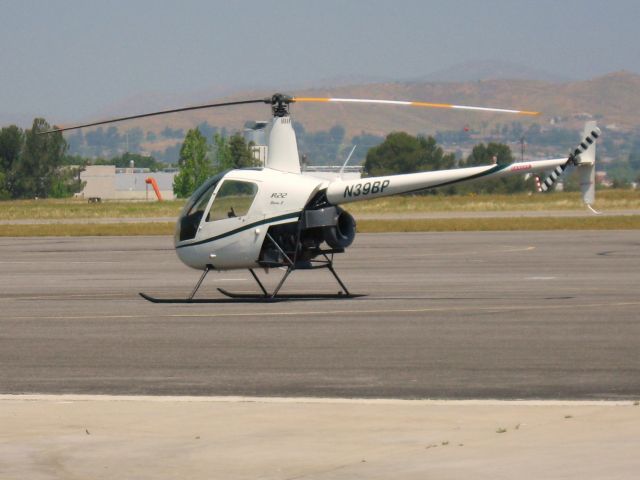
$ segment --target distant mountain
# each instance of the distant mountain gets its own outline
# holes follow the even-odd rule
[[[637,130],[640,125],[640,75],[623,71],[588,80],[559,83],[539,80],[507,80],[503,79],[448,83],[442,82],[392,82],[293,90],[287,92],[300,96],[323,96],[412,100],[534,110],[542,112],[540,118],[464,111],[453,111],[369,105],[321,104],[291,105],[294,120],[301,122],[308,131],[326,130],[337,124],[342,124],[350,135],[366,132],[381,135],[395,130],[431,134],[437,131],[460,129],[467,126],[473,129],[482,130],[499,123],[503,124],[514,122],[547,124],[553,119],[563,127],[580,129],[585,116],[593,116],[603,125],[613,125],[622,130]],[[240,131],[247,120],[269,119],[270,111],[266,105],[250,105],[241,107],[189,112],[168,117],[155,117],[127,123],[127,129],[137,125],[146,130],[159,131],[166,127],[189,129],[205,121],[212,125]],[[274,91],[242,91],[228,97],[206,99],[210,101],[220,101],[267,97]]]
[[[352,75],[320,79],[301,84],[257,89],[244,89],[239,86],[214,85],[196,92],[150,92],[126,98],[86,118],[56,119],[62,124],[71,124],[125,115],[219,101],[266,97],[277,91],[303,96],[329,96],[427,101],[537,110],[543,115],[533,119],[475,112],[458,112],[364,105],[336,105],[308,104],[291,106],[295,121],[301,121],[308,131],[326,130],[337,124],[343,125],[349,134],[369,133],[384,134],[394,130],[431,134],[439,130],[453,130],[467,126],[473,129],[483,129],[498,123],[509,123],[513,121],[547,123],[553,118],[568,128],[578,127],[585,114],[596,117],[602,125],[614,125],[621,130],[637,130],[640,126],[640,75],[626,71],[616,72],[588,80],[567,80],[556,74],[509,62],[487,60],[459,64],[418,78],[394,81],[363,75]],[[139,121],[115,124],[120,130],[137,127],[158,133],[166,127],[186,130],[206,121],[211,125],[240,131],[247,120],[268,119],[271,114],[267,106],[252,105],[243,107],[200,111],[143,119]],[[29,127],[34,115],[0,111],[0,126],[15,122],[25,127]]]
[[[355,85],[382,83],[393,81],[394,79],[386,77],[367,75],[343,75],[341,76],[327,77],[308,82],[308,86],[302,85],[298,85],[298,87],[309,88],[333,87]]]
[[[307,131],[327,130],[337,124],[345,126],[347,137],[365,132],[382,136],[393,131],[429,134],[439,131],[469,128],[483,132],[497,124],[507,124],[513,122],[548,124],[551,120],[562,127],[580,130],[585,117],[595,117],[601,125],[636,131],[640,128],[640,75],[623,70],[585,81],[560,82],[540,79],[482,79],[464,82],[452,82],[419,80],[369,83],[370,79],[349,77],[333,80],[337,83],[330,87],[248,90],[241,91],[222,86],[214,86],[209,89],[189,94],[148,94],[126,99],[86,119],[73,119],[77,122],[89,121],[159,109],[166,109],[201,103],[267,97],[278,90],[301,96],[368,98],[412,100],[534,110],[542,112],[540,117],[527,117],[479,112],[438,110],[396,106],[341,104],[303,104],[291,106],[294,120],[302,123]],[[268,105],[248,105],[232,108],[194,111],[115,124],[121,130],[137,127],[158,133],[168,126],[186,131],[205,121],[213,126],[225,127],[230,131],[241,131],[247,120],[267,120],[270,116]],[[30,126],[32,117],[22,115],[20,123],[26,127]],[[501,71],[505,76],[518,73],[505,67]],[[144,147],[156,151],[161,148],[152,144]],[[475,75],[479,75],[483,69],[477,68]],[[10,119],[18,116],[5,114]]]
[[[102,110],[98,114],[91,118],[107,118],[146,112],[176,108],[188,105],[193,105],[201,103],[206,103],[212,98],[217,98],[232,95],[241,89],[232,86],[212,85],[210,87],[201,90],[185,93],[149,92],[131,96],[113,104]]]
[[[517,63],[497,60],[480,60],[470,62],[460,63],[452,66],[412,80],[419,83],[430,82],[467,82],[506,79],[507,80],[536,80],[557,83],[574,80],[568,76],[560,75],[540,69],[531,68]]]
[[[290,85],[264,90],[265,86],[259,90],[253,89],[244,89],[232,86],[212,85],[207,88],[193,92],[181,93],[148,92],[128,97],[101,110],[97,115],[85,120],[89,121],[96,118],[104,118],[115,117],[132,114],[177,108],[184,106],[210,103],[221,98],[238,97],[253,98],[268,97],[277,91],[290,91],[294,86]],[[350,75],[323,78],[296,85],[295,91],[323,88],[328,85],[332,87],[380,83],[387,80],[382,78],[362,75]]]

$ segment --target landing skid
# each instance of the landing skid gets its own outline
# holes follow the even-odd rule
[[[144,293],[140,292],[139,295],[146,300],[152,303],[161,304],[218,304],[241,303],[255,303],[278,302],[286,299],[280,298],[272,299],[268,297],[260,296],[262,297],[240,299],[236,298],[218,298],[212,299],[190,298],[159,298],[148,295]]]
[[[324,293],[280,294],[279,291],[288,277],[295,269],[294,263],[292,262],[273,292],[269,293],[256,274],[252,269],[248,269],[262,292],[254,294],[248,293],[238,293],[230,292],[222,288],[217,290],[228,298],[208,299],[193,298],[200,287],[208,273],[213,268],[207,267],[203,272],[195,287],[188,298],[157,298],[141,292],[138,294],[144,299],[153,303],[176,304],[203,303],[258,303],[288,301],[351,299],[366,296],[361,294],[352,294],[350,293],[333,268],[332,259],[327,258],[327,261],[318,266],[311,267],[314,268],[326,268],[330,271],[341,287],[342,291],[335,293]]]
[[[159,298],[151,296],[141,292],[138,294],[143,298],[151,303],[162,304],[221,304],[244,303],[273,303],[285,301],[304,301],[319,300],[348,299],[366,296],[362,294],[345,294],[341,293],[335,294],[287,294],[270,297],[259,294],[242,294],[229,292],[223,289],[217,289],[228,298],[200,299],[202,298]]]
[[[304,300],[327,299],[340,299],[355,298],[367,296],[363,294],[352,294],[340,292],[334,294],[330,293],[290,294],[280,294],[274,297],[266,296],[262,294],[236,293],[230,292],[222,288],[217,288],[218,291],[224,295],[232,299],[242,299],[251,300],[255,299],[270,300]]]

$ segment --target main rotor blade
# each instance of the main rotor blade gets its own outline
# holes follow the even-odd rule
[[[248,100],[227,102],[212,104],[193,106],[160,111],[117,118],[68,127],[54,129],[39,133],[44,134],[49,133],[60,132],[111,123],[160,115],[182,112],[187,111],[211,108],[246,104],[261,103],[270,103],[264,99],[255,99],[253,100]]]
[[[516,114],[533,116],[540,115],[540,112],[508,109],[498,108],[448,104],[411,101],[382,100],[374,99],[327,98],[306,97],[293,97],[292,102],[332,102],[355,103],[383,104],[390,105],[400,105],[429,108],[468,110]]]

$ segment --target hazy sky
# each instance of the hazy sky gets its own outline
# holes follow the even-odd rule
[[[640,73],[639,0],[506,1],[298,1],[232,1],[192,0],[54,1],[0,0],[2,23],[0,30],[0,119],[15,115],[43,115],[53,121],[83,120],[121,104],[122,114],[139,113],[125,100],[147,94],[166,95],[163,107],[174,107],[182,95],[218,87],[256,86],[292,91],[320,79],[352,75],[402,80],[423,76],[462,62],[491,59],[514,62],[571,78],[587,78],[622,69]]]

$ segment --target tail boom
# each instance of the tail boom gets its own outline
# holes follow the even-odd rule
[[[509,175],[545,171],[567,163],[565,158],[526,162],[519,162],[502,165],[492,165],[406,174],[364,178],[356,180],[338,180],[330,183],[327,189],[327,199],[334,204],[340,204],[366,200],[394,195],[412,193],[427,189],[440,187],[465,182],[501,177]]]
[[[527,162],[518,162],[502,165],[498,164],[464,168],[365,178],[354,180],[335,180],[328,185],[326,193],[327,199],[334,204],[340,204],[414,192],[464,182],[503,177],[508,175],[540,172],[552,170],[548,178],[541,182],[537,179],[540,191],[547,191],[570,165],[576,165],[580,173],[583,201],[587,204],[593,203],[595,196],[595,143],[601,132],[594,123],[590,122],[585,126],[584,139],[568,157]]]

